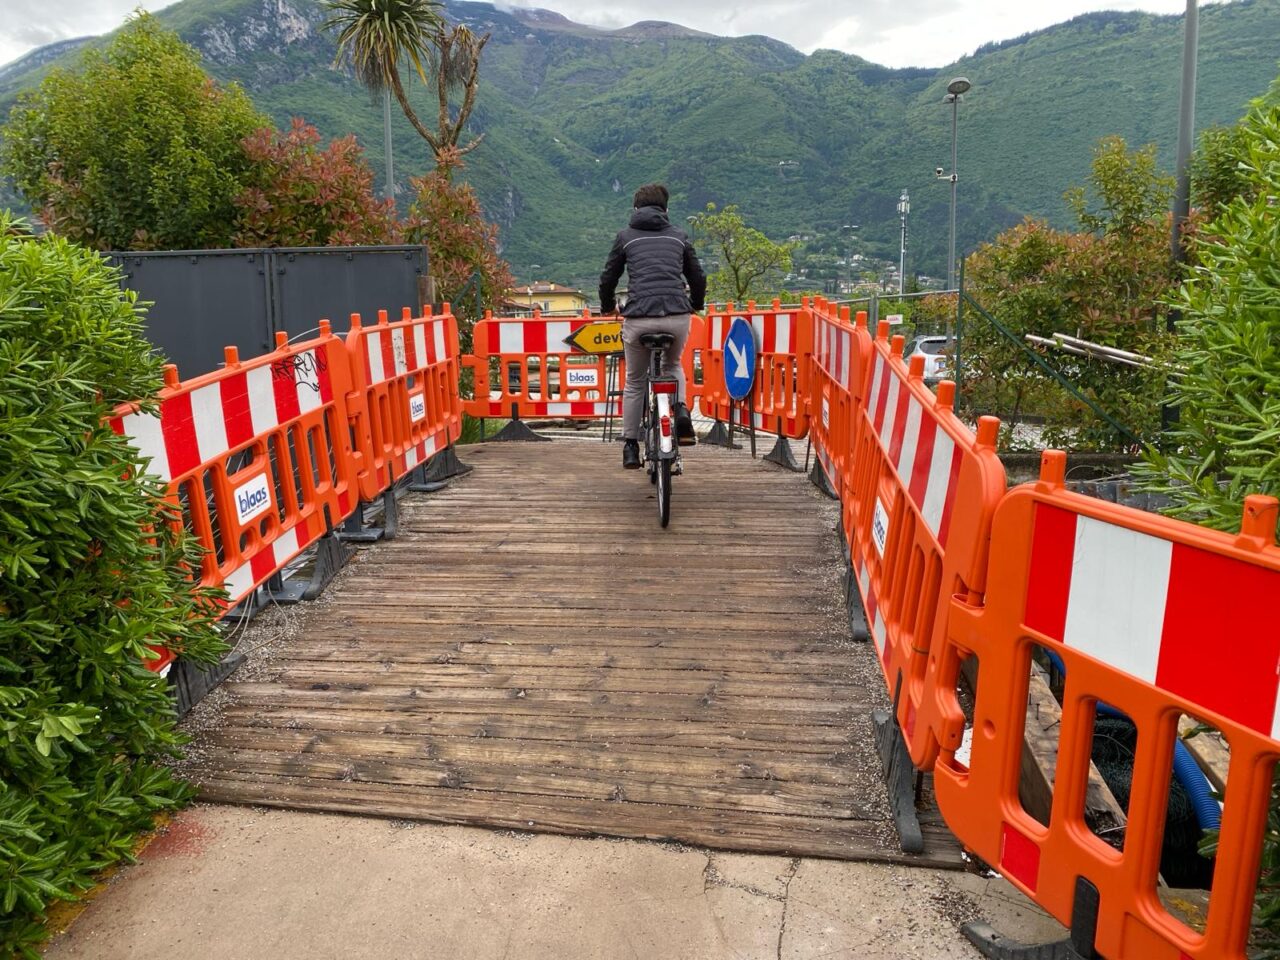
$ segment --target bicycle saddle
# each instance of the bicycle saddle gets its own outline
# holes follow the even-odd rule
[[[640,343],[651,349],[668,349],[674,342],[675,338],[672,334],[666,333],[645,333],[640,335],[639,340]]]

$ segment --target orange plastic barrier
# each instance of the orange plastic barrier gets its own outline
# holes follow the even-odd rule
[[[808,359],[813,347],[812,326],[803,308],[785,310],[776,298],[768,309],[760,309],[753,300],[742,310],[729,303],[721,309],[710,304],[706,313],[707,337],[701,356],[703,379],[700,403],[702,414],[720,421],[733,421],[744,428],[753,426],[747,403],[733,402],[726,391],[724,346],[733,318],[740,317],[749,322],[755,334],[757,353],[757,367],[751,400],[754,406],[754,426],[756,430],[795,439],[804,437],[808,430],[809,409],[807,405],[809,365]]]
[[[1079,877],[1099,891],[1096,950],[1110,960],[1244,960],[1275,761],[1280,755],[1277,665],[1280,660],[1280,632],[1275,627],[1275,598],[1280,595],[1280,551],[1274,544],[1278,502],[1265,496],[1247,498],[1241,534],[1233,536],[1074,494],[1063,489],[1065,454],[1046,452],[1040,482],[1012,490],[998,507],[992,530],[989,589],[982,607],[958,595],[951,602],[946,634],[949,659],[976,654],[978,675],[971,756],[967,768],[946,749],[935,767],[935,788],[942,813],[958,837],[1059,920],[1069,921]],[[1230,762],[1207,926],[1202,934],[1188,928],[1164,909],[1156,891],[1177,721],[1182,713],[1217,727],[1230,745]],[[1022,808],[1018,792],[1031,653],[1037,643],[1066,664],[1051,823],[1044,827]],[[1096,704],[1121,710],[1138,730],[1124,850],[1115,850],[1091,833],[1083,814]]]
[[[202,584],[225,587],[232,606],[351,513],[356,503],[356,464],[350,444],[346,398],[353,388],[345,345],[322,323],[318,338],[289,346],[279,333],[275,351],[242,363],[234,347],[227,347],[225,368],[180,384],[175,367],[168,366],[157,415],[122,407],[110,424],[117,433],[130,437],[149,463],[148,471],[164,480],[190,531],[207,550],[199,576]],[[148,663],[152,669],[163,669],[174,657]]]
[[[572,318],[548,318],[535,311],[533,317],[508,319],[488,316],[474,326],[472,354],[463,358],[463,365],[474,372],[474,399],[463,401],[463,411],[473,417],[536,419],[592,419],[621,415],[621,395],[609,399],[607,392],[612,389],[620,394],[625,382],[625,365],[619,357],[615,384],[610,384],[607,355],[576,353],[566,341],[573,332],[592,322],[617,320],[611,316],[593,316],[588,313]],[[687,386],[686,403],[693,404],[700,391],[694,380],[693,353],[705,342],[705,326],[701,317],[692,317],[690,333],[683,360]]]
[[[349,353],[356,396],[348,407],[360,456],[358,481],[361,498],[370,501],[461,435],[461,408],[459,392],[459,345],[456,321],[447,303],[439,316],[433,316],[430,306],[424,308],[423,315],[415,318],[406,307],[400,321],[389,324],[386,311],[380,311],[376,326],[364,327],[358,314],[353,314],[345,345]]]
[[[910,368],[902,361],[903,338],[888,339],[889,324],[882,322],[875,341],[871,342],[862,314],[855,335],[855,353],[869,357],[865,399],[854,412],[851,482],[843,499],[845,528],[855,573],[870,629],[914,764],[924,770],[931,768],[941,746],[958,747],[964,723],[953,698],[959,662],[940,655],[950,598],[956,594],[978,603],[985,591],[989,525],[1006,488],[1005,471],[995,451],[1000,422],[993,417],[980,418],[977,437],[952,413],[955,385],[944,380],[936,395],[922,382],[923,358],[913,358]]]
[[[844,501],[846,486],[851,477],[855,410],[862,404],[866,370],[866,357],[855,349],[854,329],[849,322],[849,308],[836,306],[820,297],[803,304],[802,313],[812,346],[808,365],[807,388],[810,437],[815,456],[833,491]],[[865,326],[865,314],[858,315]]]

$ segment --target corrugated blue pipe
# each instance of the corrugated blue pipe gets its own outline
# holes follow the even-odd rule
[[[1202,830],[1219,830],[1221,819],[1221,807],[1213,795],[1211,786],[1197,762],[1180,738],[1174,738],[1173,772],[1178,781],[1188,793],[1199,825]],[[1099,715],[1124,719],[1130,719],[1122,711],[1100,701],[1096,707]],[[1065,664],[1057,654],[1047,648],[1041,647],[1057,671],[1066,676]]]

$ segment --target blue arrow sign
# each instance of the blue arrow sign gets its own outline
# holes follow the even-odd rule
[[[750,324],[742,317],[735,317],[732,321],[724,346],[725,380],[728,393],[733,400],[742,400],[750,394],[753,386],[756,364],[756,355],[757,349],[753,330]]]

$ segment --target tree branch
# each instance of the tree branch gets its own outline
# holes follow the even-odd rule
[[[397,101],[403,112],[417,133],[427,141],[434,153],[438,154],[440,147],[436,139],[421,121],[409,103],[398,73],[392,74],[391,81],[392,89]]]

